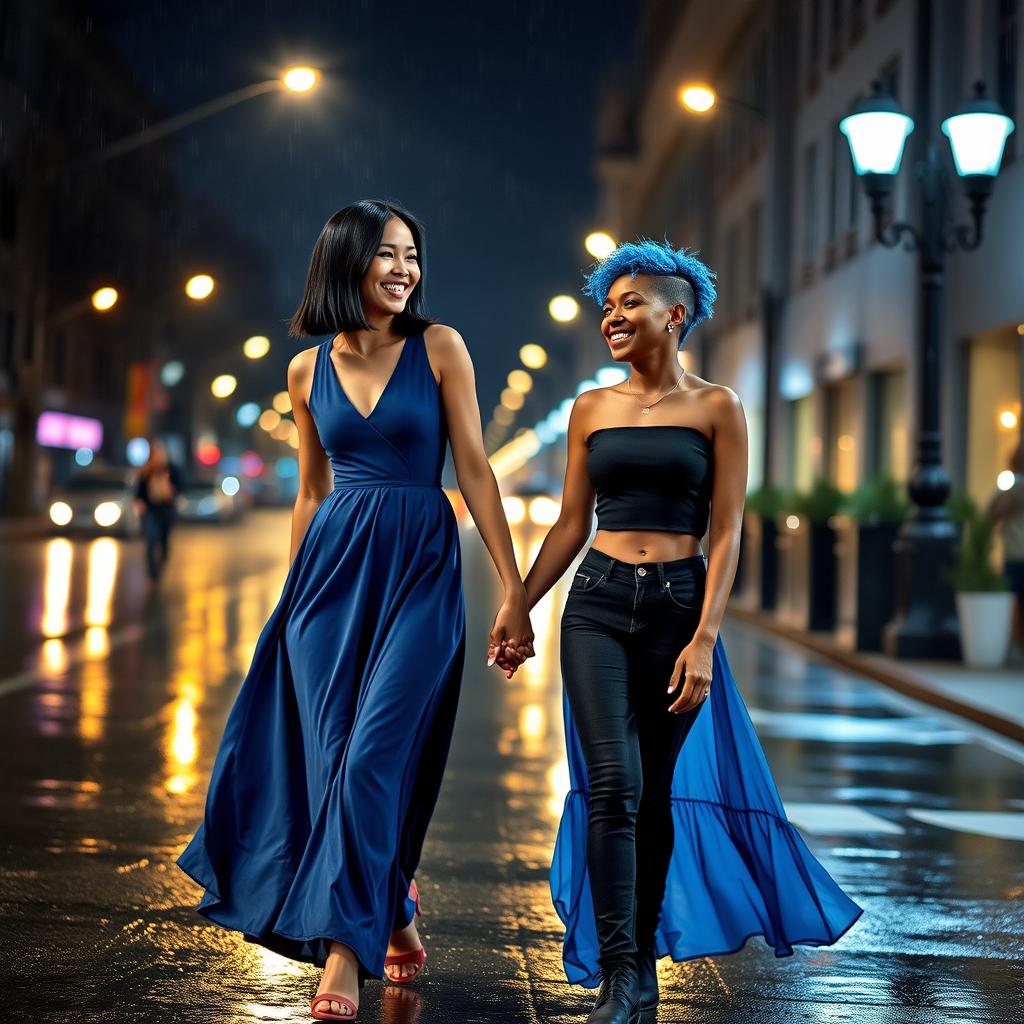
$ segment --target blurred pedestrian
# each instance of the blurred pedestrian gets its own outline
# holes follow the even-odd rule
[[[182,486],[179,470],[170,460],[164,441],[155,438],[150,441],[149,455],[138,476],[134,503],[136,512],[141,518],[146,551],[147,570],[150,579],[156,581],[161,576],[169,554],[169,538],[176,516],[176,501]]]
[[[670,955],[675,961],[738,951],[751,935],[762,934],[778,956],[791,955],[793,943],[832,944],[862,913],[815,859],[787,817],[723,650],[718,631],[735,575],[747,473],[747,423],[737,394],[682,369],[677,353],[692,328],[713,314],[714,276],[693,254],[643,239],[621,245],[592,271],[583,290],[600,304],[604,349],[628,371],[623,381],[580,393],[570,410],[562,507],[525,580],[529,607],[533,607],[564,573],[589,537],[596,500],[597,531],[572,580],[561,621],[563,707],[570,785],[555,846],[550,883],[556,909],[565,926],[563,965],[569,981],[600,988],[588,1024],[632,1024],[659,1004],[656,957]],[[699,543],[710,524],[710,556],[706,565]]]
[[[525,594],[496,481],[484,448],[471,359],[461,336],[424,313],[422,227],[408,212],[390,202],[362,201],[342,209],[328,220],[314,248],[303,299],[292,321],[292,334],[330,336],[291,359],[287,383],[299,439],[299,491],[292,518],[291,564],[279,603],[260,635],[249,670],[230,713],[211,776],[203,823],[176,863],[207,890],[197,909],[210,919],[286,956],[325,968],[311,1006],[314,1018],[345,1020],[355,1016],[362,980],[383,975],[401,985],[417,978],[426,957],[414,923],[420,908],[414,877],[447,760],[463,668],[466,629],[458,523],[440,482],[447,444],[451,445],[459,486],[505,589],[491,633],[489,659],[510,671],[534,651]]]
[[[1013,655],[1016,659],[1024,656],[1024,445],[1018,445],[1011,455],[1008,468],[1013,472],[1013,481],[1008,489],[995,491],[986,507],[986,515],[1001,535],[1004,561],[1004,572],[1016,597],[1012,631]]]

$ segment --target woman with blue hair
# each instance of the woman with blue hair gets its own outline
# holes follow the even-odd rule
[[[778,956],[792,955],[792,944],[832,945],[862,914],[811,854],[786,814],[723,650],[718,633],[736,570],[747,473],[747,438],[744,412],[735,392],[683,370],[677,353],[695,326],[712,317],[716,276],[691,252],[643,238],[620,246],[588,275],[584,289],[601,307],[601,331],[612,358],[630,370],[623,382],[582,392],[573,405],[567,432],[567,459],[561,508],[524,583],[530,608],[559,580],[588,539],[596,501],[597,531],[572,580],[560,626],[565,729],[571,781],[550,870],[553,902],[566,928],[562,958],[568,980],[600,990],[587,1024],[631,1024],[659,1003],[656,957],[670,955],[675,961],[738,951],[752,935],[762,935]],[[707,531],[710,551],[706,562],[699,543]]]

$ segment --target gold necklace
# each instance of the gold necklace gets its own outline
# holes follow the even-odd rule
[[[642,407],[642,413],[648,416],[652,407],[657,404],[671,393],[678,388],[679,383],[685,373],[685,369],[683,369],[673,385],[673,386],[653,402],[646,403],[641,399],[637,399],[640,403]],[[631,377],[627,377],[626,382],[629,393],[635,398],[638,397],[632,392],[631,381]]]

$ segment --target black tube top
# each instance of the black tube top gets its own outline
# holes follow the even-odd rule
[[[711,438],[697,428],[675,425],[660,425],[647,427],[622,426],[598,428],[588,435],[587,471],[597,498],[596,509],[599,530],[652,530],[678,532],[703,537],[708,527],[713,473],[713,450]]]

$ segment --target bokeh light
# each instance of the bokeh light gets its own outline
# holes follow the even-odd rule
[[[104,312],[110,310],[118,301],[118,293],[116,289],[112,287],[106,286],[100,288],[93,292],[91,299],[93,307],[98,311]]]
[[[211,383],[211,392],[215,397],[222,398],[230,396],[236,390],[237,384],[237,380],[232,374],[220,374]]]
[[[575,319],[579,311],[579,304],[575,299],[567,295],[557,295],[550,300],[549,305],[549,312],[552,318],[558,322],[570,322]]]
[[[191,299],[195,301],[201,301],[207,299],[212,293],[215,287],[215,283],[213,277],[207,274],[199,274],[193,276],[186,281],[185,289],[186,295]]]
[[[547,361],[547,351],[541,346],[534,343],[529,343],[522,346],[519,351],[520,359],[523,365],[531,369],[538,369],[543,367]]]
[[[243,352],[246,357],[253,360],[262,358],[269,352],[270,346],[270,342],[268,338],[264,336],[250,336],[243,344]]]
[[[584,244],[588,253],[597,259],[604,259],[613,252],[616,247],[616,243],[613,237],[609,233],[602,231],[596,231],[587,235]]]

